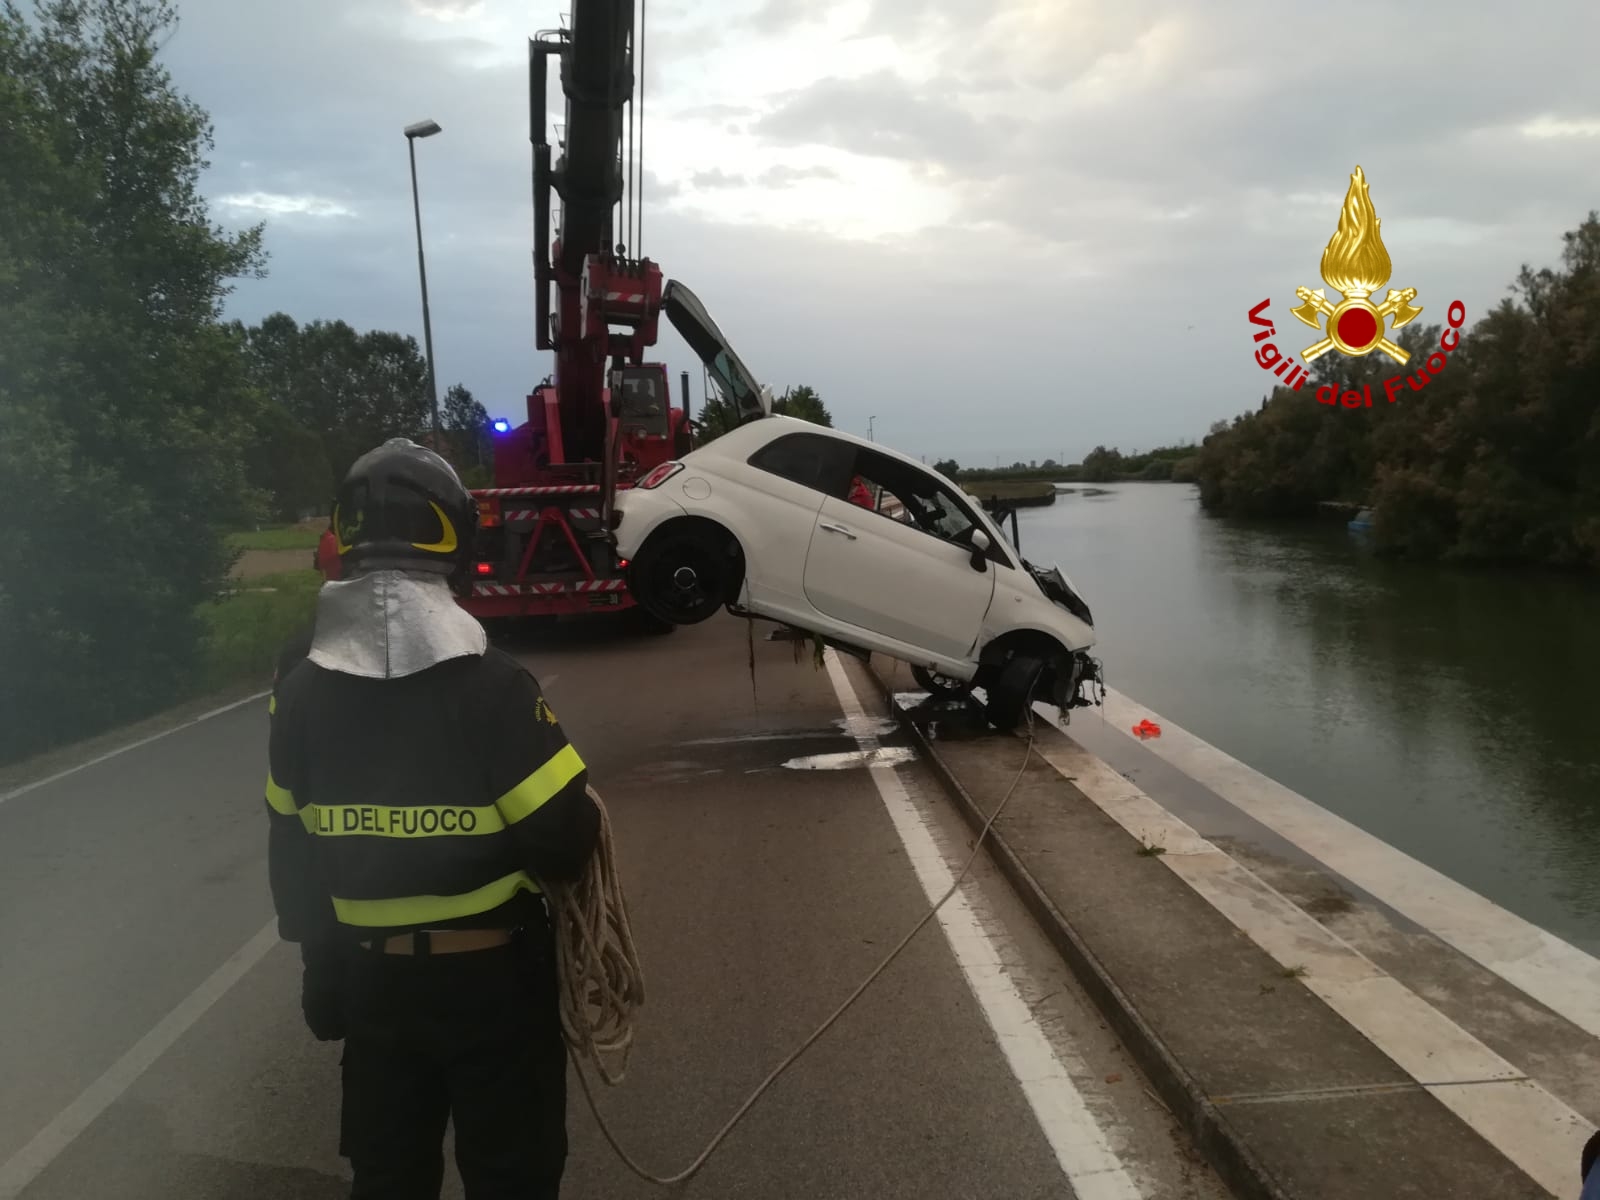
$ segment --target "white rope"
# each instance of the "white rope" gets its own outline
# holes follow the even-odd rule
[[[973,843],[972,850],[952,884],[838,1008],[760,1083],[687,1168],[670,1177],[657,1176],[637,1164],[618,1142],[597,1106],[581,1058],[589,1059],[608,1086],[622,1081],[632,1040],[632,1014],[643,1003],[644,989],[620,881],[617,875],[609,819],[601,799],[591,786],[588,793],[600,813],[600,839],[585,874],[575,886],[546,886],[555,924],[563,1031],[580,1085],[602,1134],[624,1164],[642,1180],[670,1188],[698,1174],[724,1140],[784,1072],[815,1044],[853,1005],[960,889],[983,847],[992,826],[1011,799],[1034,753],[1034,725],[1031,688],[1024,706],[1028,728],[1027,745],[1016,775]],[[614,1075],[600,1055],[617,1052],[623,1061]]]
[[[583,875],[575,885],[541,885],[552,903],[562,1030],[571,1052],[588,1059],[608,1085],[615,1086],[625,1077],[627,1060],[633,1041],[633,1014],[645,1001],[644,985],[616,863],[608,814],[600,798],[591,785],[587,793],[599,812],[600,824],[597,846]],[[605,1055],[620,1055],[614,1073]]]

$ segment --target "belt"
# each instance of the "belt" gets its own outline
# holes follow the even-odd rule
[[[512,931],[504,929],[452,929],[448,930],[423,930],[360,943],[367,949],[387,954],[424,956],[436,953],[444,954],[483,950],[510,944],[514,940]]]

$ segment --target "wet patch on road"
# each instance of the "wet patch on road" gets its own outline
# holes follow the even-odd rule
[[[875,749],[813,755],[790,759],[782,764],[783,768],[795,770],[833,770],[854,769],[879,766],[894,766],[915,760],[915,752],[908,746],[889,746]]]
[[[751,744],[778,741],[824,741],[853,736],[857,731],[866,736],[883,738],[898,731],[898,723],[891,718],[866,718],[859,731],[851,730],[848,719],[840,718],[832,722],[831,727],[794,730],[762,730],[686,740],[683,746],[713,746]]]

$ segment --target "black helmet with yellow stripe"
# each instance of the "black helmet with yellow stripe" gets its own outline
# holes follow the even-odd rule
[[[338,488],[333,519],[338,551],[345,574],[392,568],[435,572],[449,577],[457,589],[467,584],[479,512],[476,503],[452,467],[441,456],[405,438],[394,438],[356,460]]]

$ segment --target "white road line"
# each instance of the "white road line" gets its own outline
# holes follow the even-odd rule
[[[1106,1137],[1005,968],[998,951],[975,916],[963,886],[937,915],[955,958],[1037,1120],[1078,1200],[1142,1200],[1141,1192],[1107,1142]],[[925,819],[911,799],[892,765],[867,768],[931,905],[949,890],[955,878]],[[826,651],[826,666],[850,732],[865,753],[878,749],[877,722],[865,713],[835,651]]]
[[[148,736],[117,748],[43,778],[28,783],[0,795],[0,804],[93,766],[176,733],[270,695],[270,691],[263,691],[202,714],[171,728]]]
[[[1569,1193],[1573,1167],[1592,1128],[1587,1120],[1398,981],[1096,757],[1070,741],[1038,745],[1038,754],[1134,837],[1165,848],[1160,861],[1283,967],[1305,967],[1301,983],[1532,1179],[1558,1197]]]
[[[1145,716],[1162,726],[1161,736],[1141,744],[1239,809],[1468,957],[1594,1036],[1600,1038],[1600,960],[1505,909],[1239,761],[1126,696],[1107,689],[1106,718],[1133,741],[1131,726]]]
[[[276,919],[264,927],[161,1020],[108,1069],[0,1167],[0,1200],[14,1200],[82,1133],[223,996],[278,943]]]

